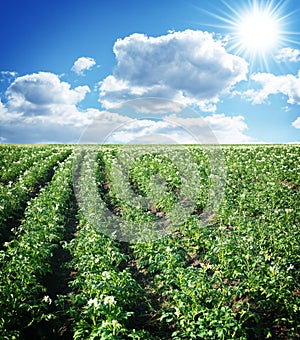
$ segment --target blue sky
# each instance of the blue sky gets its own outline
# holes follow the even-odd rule
[[[193,0],[140,1],[60,0],[44,1],[30,0],[23,2],[12,0],[1,2],[0,40],[0,143],[76,143],[95,121],[99,122],[102,138],[116,129],[113,140],[117,142],[128,143],[134,136],[169,135],[177,143],[189,141],[180,137],[180,133],[174,134],[174,128],[154,119],[146,121],[144,112],[140,110],[142,123],[137,114],[129,129],[126,112],[120,108],[124,102],[146,98],[163,98],[189,107],[213,132],[219,143],[291,143],[300,142],[300,16],[298,0],[277,1]],[[162,111],[161,120],[175,113],[169,107]],[[152,110],[158,112],[154,100]]]

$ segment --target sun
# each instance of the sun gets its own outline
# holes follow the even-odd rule
[[[280,31],[278,21],[267,11],[262,11],[255,8],[252,13],[248,13],[242,17],[240,21],[237,24],[237,29],[236,33],[239,41],[240,47],[246,51],[257,54],[258,53],[265,53],[275,47],[276,47],[280,39]]]
[[[283,18],[280,14],[279,8],[274,5],[272,1],[266,3],[253,1],[250,6],[237,14],[236,19],[232,24],[233,32],[232,36],[238,51],[251,58],[261,58],[266,59],[268,53],[271,53],[273,49],[278,48],[282,40],[282,24]]]
[[[286,0],[250,0],[243,2],[235,2],[227,0],[220,0],[225,7],[221,6],[214,13],[206,12],[211,16],[217,19],[212,26],[221,28],[223,32],[222,34],[226,34],[226,48],[230,51],[242,56],[248,60],[251,66],[260,64],[262,69],[264,68],[269,69],[268,62],[285,43],[293,41],[287,38],[292,32],[286,30],[288,23],[288,19],[291,14],[284,14],[285,10]]]

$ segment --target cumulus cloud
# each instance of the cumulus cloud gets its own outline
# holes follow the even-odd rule
[[[219,142],[224,143],[230,142],[243,143],[251,140],[243,132],[248,128],[242,116],[234,117],[227,117],[223,115],[215,115],[204,118],[199,117],[193,110],[189,111],[183,104],[168,100],[143,98],[136,101],[131,101],[129,109],[126,105],[113,112],[101,111],[92,108],[80,109],[79,104],[83,101],[90,90],[88,86],[79,86],[72,89],[70,84],[61,80],[57,75],[47,72],[42,72],[21,76],[15,79],[8,88],[6,92],[6,100],[3,104],[0,100],[0,142],[20,143],[63,142],[83,142],[147,143],[151,142],[170,143],[192,143],[199,142],[193,137],[201,135],[200,142],[216,142],[211,139],[211,129],[216,136]],[[132,89],[133,80],[119,80],[114,76],[110,76],[117,80],[118,87],[118,94],[123,81]],[[202,99],[207,101],[207,105],[212,105],[213,99]],[[136,90],[142,89],[137,85]]]
[[[279,52],[275,57],[275,59],[279,62],[296,62],[300,61],[300,50],[296,49],[288,48],[284,48],[279,51]]]
[[[251,79],[257,83],[262,88],[256,89],[250,89],[244,92],[236,92],[236,94],[240,94],[244,98],[254,104],[261,104],[267,102],[270,95],[283,94],[288,97],[287,103],[292,104],[296,104],[300,105],[300,70],[296,76],[290,74],[282,76],[277,76],[273,74],[267,73],[259,73],[251,75]]]
[[[132,119],[117,114],[90,108],[84,111],[79,112],[71,112],[61,117],[57,116],[44,116],[20,117],[9,122],[2,121],[0,116],[0,123],[1,127],[0,134],[6,140],[13,143],[102,143],[106,142],[115,129],[123,126]]]
[[[5,116],[5,115],[7,111],[6,107],[4,105],[0,99],[0,117]]]
[[[211,128],[218,140],[220,144],[235,143],[248,143],[253,142],[253,139],[249,136],[244,133],[248,128],[244,117],[240,115],[231,117],[224,114],[214,114],[204,118],[205,121]]]
[[[7,106],[10,112],[20,113],[25,116],[30,116],[43,115],[41,116],[63,114],[63,113],[72,109],[76,110],[76,104],[82,101],[90,90],[88,86],[79,86],[72,90],[69,83],[61,81],[57,75],[46,72],[40,72],[19,77],[10,85],[6,92],[7,102]]]
[[[89,86],[79,86],[73,89],[69,83],[61,81],[57,75],[45,72],[40,72],[19,77],[9,86],[6,92],[6,103],[0,102],[0,123],[1,129],[0,134],[10,142],[19,143],[55,141],[65,142],[70,140],[74,141],[78,140],[83,129],[99,116],[99,110],[93,109],[79,110],[78,105],[90,91]]]
[[[98,112],[97,116],[93,119],[92,124],[89,124],[82,134],[79,140],[80,143],[114,143],[110,140],[111,136],[114,132],[132,121],[132,118],[118,114],[113,112],[102,111]]]
[[[79,57],[74,63],[71,69],[74,72],[79,75],[84,75],[84,71],[89,70],[95,65],[96,65],[96,61],[92,58],[88,57]]]
[[[252,142],[251,138],[244,133],[248,128],[243,116],[238,116],[230,117],[223,114],[215,114],[211,116],[201,117],[197,112],[186,106],[160,98],[142,98],[124,103],[110,112],[102,112],[96,120],[87,129],[82,137],[82,142],[88,142],[101,143],[105,142],[112,143],[178,143],[182,144],[189,143],[211,144],[224,143],[241,143]],[[156,110],[151,110],[154,106]],[[165,110],[168,106],[169,111]]]
[[[292,124],[292,126],[298,129],[300,129],[300,117],[298,117]]]
[[[199,141],[186,129],[178,124],[174,124],[172,121],[164,119],[160,121],[148,119],[131,119],[121,124],[106,137],[105,141],[108,143],[148,144],[186,144],[199,143]],[[101,131],[102,129],[102,123],[101,125]]]
[[[110,135],[108,141],[111,141],[113,143],[146,143],[151,142],[156,144],[161,143],[176,143],[179,137],[182,143],[191,143],[191,137],[186,134],[182,133],[179,128],[166,121],[157,121],[149,120],[132,120],[121,126],[115,131]]]
[[[216,110],[216,104],[219,100],[220,95],[229,91],[237,83],[247,78],[248,66],[244,59],[226,52],[222,41],[216,40],[213,35],[207,32],[188,30],[181,32],[170,32],[169,34],[157,37],[149,37],[143,34],[136,33],[122,39],[118,39],[114,46],[114,51],[117,61],[117,65],[113,73],[106,78],[100,84],[100,93],[99,100],[105,108],[109,108],[120,102],[141,97],[162,97],[188,104],[196,105],[205,111],[212,112]]]
[[[228,117],[223,114],[216,114],[203,118],[185,118],[179,117],[174,114],[166,117],[162,120],[142,119],[141,120],[122,117],[123,121],[120,121],[120,116],[117,115],[111,119],[118,119],[118,122],[115,122],[114,129],[108,127],[109,132],[105,138],[105,142],[112,143],[169,143],[192,144],[196,143],[207,144],[214,143],[212,144],[220,143],[224,144],[229,143],[249,143],[254,142],[252,138],[244,133],[248,128],[243,116]],[[103,123],[100,119],[98,123],[94,122],[92,126],[88,128],[86,134],[87,142],[99,142],[99,138],[103,141]]]
[[[193,137],[178,124],[173,123],[172,119],[166,119],[162,116],[160,119],[146,118],[134,118],[114,112],[102,111],[89,127],[85,131],[81,136],[80,143],[129,143],[153,143],[157,144],[162,143],[195,143],[196,141]]]
[[[9,112],[5,105],[0,101],[0,123],[2,124],[6,123],[10,123],[14,121],[19,119],[21,116],[21,115],[17,113],[13,113]]]

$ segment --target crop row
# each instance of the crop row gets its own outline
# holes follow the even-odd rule
[[[215,287],[220,283],[220,277],[209,275],[207,273],[209,265],[197,268],[187,265],[192,258],[192,252],[191,245],[184,245],[191,235],[183,235],[187,239],[182,239],[183,233],[179,239],[170,236],[154,242],[137,243],[133,247],[139,270],[145,270],[153,276],[152,286],[165,302],[165,306],[157,314],[161,321],[169,323],[171,328],[175,326],[177,328],[171,336],[175,339],[211,338],[232,338],[243,335],[242,325],[244,321],[232,310],[230,305],[226,304],[224,296],[229,293]],[[147,197],[151,197],[152,188],[149,184],[151,177],[160,171],[169,183],[169,190],[174,193],[172,186],[181,186],[177,174],[169,165],[167,161],[162,160],[159,156],[144,156],[141,163],[135,163],[134,175],[139,190]],[[119,186],[115,187],[115,183],[120,182],[115,179],[110,181],[110,190],[114,203],[121,207],[120,213],[124,218],[134,221],[137,216],[126,214],[128,203],[116,198],[119,193]],[[208,231],[197,223],[196,228],[190,223],[198,220],[190,219],[188,228],[197,230],[197,240],[201,245],[201,252],[205,245],[200,241],[208,239]],[[108,157],[109,149],[104,158],[108,180],[117,174],[109,170],[114,164],[113,157]],[[161,204],[160,209],[172,209],[172,204],[167,200],[168,204]],[[198,246],[194,244],[193,251]]]
[[[6,185],[11,182],[13,183],[22,173],[33,165],[35,165],[51,154],[55,153],[55,149],[52,147],[47,146],[47,147],[43,146],[42,148],[41,146],[35,149],[31,148],[23,148],[22,152],[16,152],[12,151],[11,158],[7,158],[5,164],[3,164],[0,174],[0,183]],[[17,159],[14,158],[18,155]]]
[[[300,293],[299,168],[300,148],[295,146],[227,146],[222,148],[223,158],[216,163],[200,146],[152,147],[86,146],[73,148],[74,155],[56,168],[51,182],[29,201],[20,227],[15,230],[13,240],[5,244],[5,250],[0,252],[0,328],[4,339],[16,338],[32,325],[43,323],[50,328],[61,318],[60,324],[69,329],[74,339],[247,339],[273,338],[286,339],[299,337]],[[55,250],[61,246],[69,253],[71,259],[67,264],[61,263],[61,267],[68,271],[69,288],[52,294],[48,287],[47,278],[52,269],[51,264]],[[77,228],[71,240],[64,239],[70,201],[74,200],[73,190],[78,201]],[[215,207],[210,219],[205,219],[205,211]],[[61,153],[69,154],[71,149],[63,147]],[[216,165],[222,166],[219,170],[211,168]]]
[[[130,321],[135,316],[133,310],[141,295],[141,290],[126,264],[128,258],[120,249],[117,243],[112,238],[107,236],[107,228],[109,223],[103,203],[98,200],[98,189],[96,184],[95,171],[97,167],[96,158],[97,150],[82,152],[77,157],[78,166],[77,173],[78,177],[75,183],[77,197],[82,198],[82,202],[79,206],[79,223],[75,238],[65,245],[72,255],[71,267],[74,272],[74,276],[70,283],[72,290],[67,297],[69,309],[68,314],[72,317],[73,323],[72,327],[74,334],[74,339],[147,339],[147,332],[129,327]],[[106,229],[106,235],[102,232]]]
[[[56,168],[52,181],[39,191],[39,195],[29,201],[21,224],[15,232],[14,240],[5,244],[5,250],[0,252],[0,266],[1,270],[0,281],[0,329],[1,339],[11,339],[18,338],[21,330],[44,319],[51,318],[48,311],[51,300],[47,293],[43,279],[51,270],[51,259],[54,249],[57,248],[64,235],[65,220],[64,215],[72,193],[72,157],[70,156]]]
[[[298,166],[297,162],[291,164],[290,159],[299,160],[299,148],[273,148],[263,152],[250,147],[241,150],[225,148],[224,153],[228,163],[226,189],[224,201],[211,224],[207,225],[200,223],[198,217],[192,214],[189,219],[178,228],[177,236],[164,238],[155,242],[136,243],[133,247],[139,269],[153,274],[153,288],[165,298],[165,307],[158,313],[163,320],[177,329],[172,335],[174,339],[211,338],[221,339],[226,338],[271,337],[277,329],[288,328],[291,335],[296,330],[299,312],[299,252],[300,248],[299,219],[299,190],[296,186],[294,169]],[[124,219],[134,221],[140,218],[142,212],[135,213],[134,208],[128,215],[128,203],[120,198],[120,187],[112,177],[117,175],[112,170],[115,154],[107,150],[104,159],[105,167],[109,181],[109,191],[105,194],[111,197],[110,202],[121,208],[117,211]],[[144,171],[137,170],[139,175],[134,190],[148,197],[152,195],[149,180],[152,158],[149,162],[146,158]],[[169,186],[178,184],[174,176],[175,180]]]
[[[1,145],[0,163],[0,167],[1,171],[5,171],[15,162],[19,160],[22,156],[29,155],[33,152],[34,152],[35,147],[28,147],[13,145]]]
[[[27,201],[34,192],[39,189],[39,186],[46,182],[54,166],[60,161],[64,160],[71,152],[71,148],[62,148],[52,153],[45,158],[40,153],[40,158],[38,157],[36,162],[22,173],[14,183],[10,182],[9,184],[0,186],[0,235],[5,231],[6,225],[6,221],[13,218],[17,219],[25,206]]]

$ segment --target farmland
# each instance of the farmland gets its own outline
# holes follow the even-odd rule
[[[126,148],[114,145],[91,146],[57,145],[1,145],[0,150],[0,339],[225,339],[300,339],[300,147],[296,145],[260,145],[222,146],[222,168],[217,174],[211,175],[213,164],[201,146],[173,146],[164,151],[165,146],[150,149]],[[126,169],[116,164],[129,159]]]

